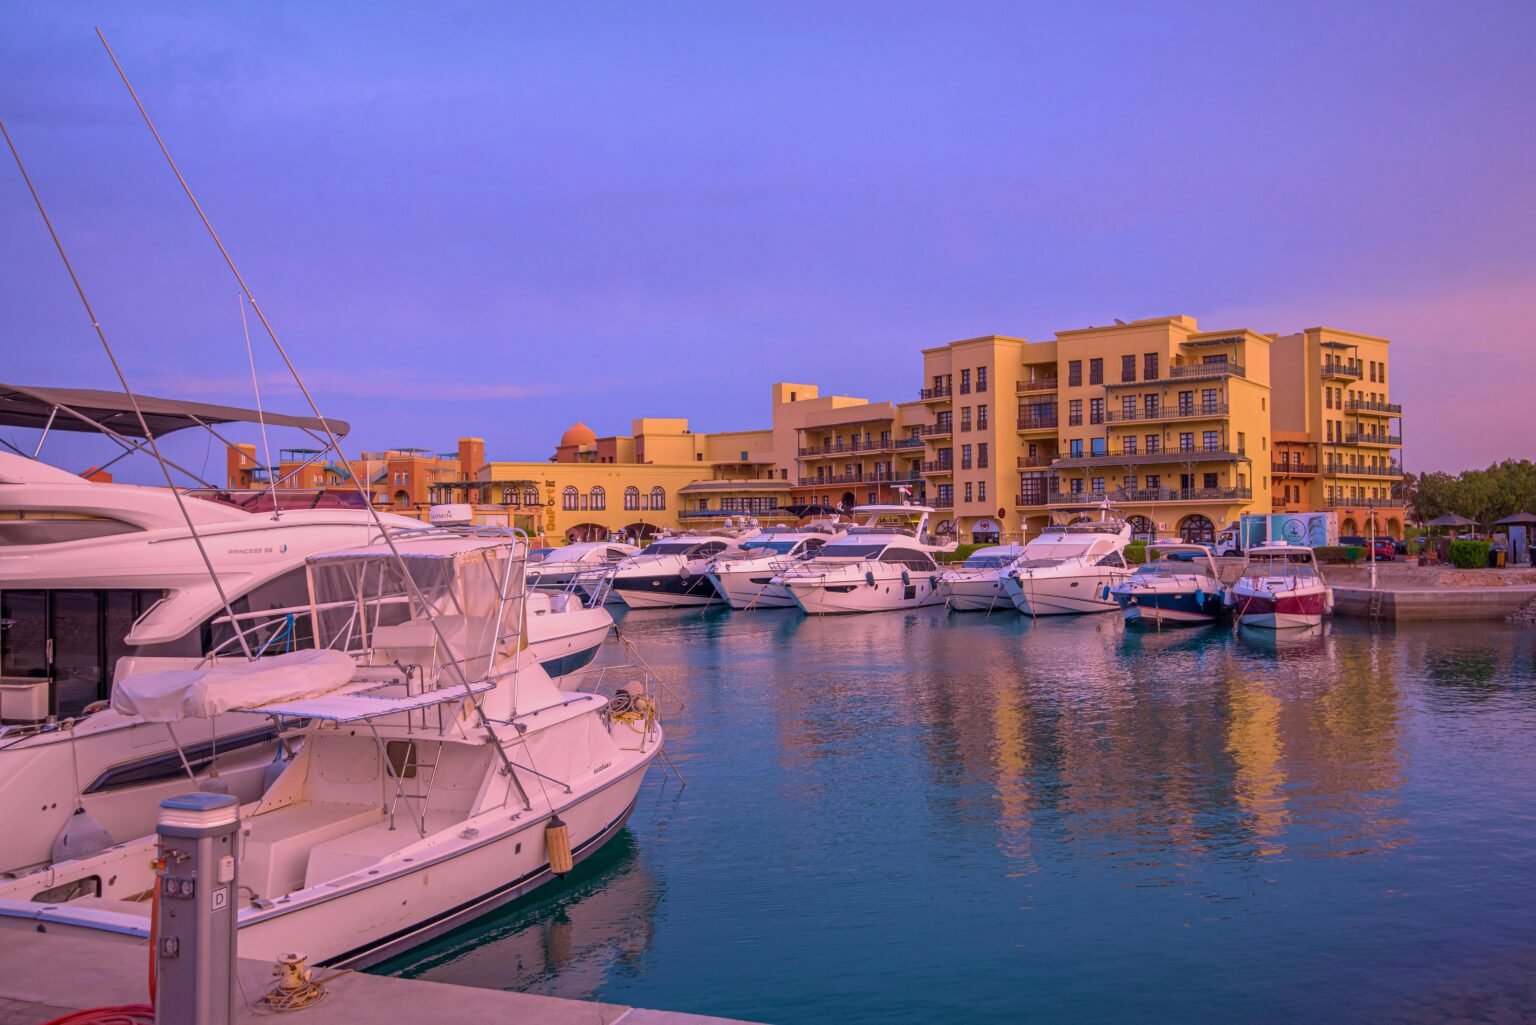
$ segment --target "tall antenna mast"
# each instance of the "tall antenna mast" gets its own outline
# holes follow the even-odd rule
[[[168,464],[160,452],[156,436],[149,428],[135,393],[131,388],[88,298],[17,149],[1,120],[0,130],[24,180],[96,334],[132,407],[141,430],[175,500],[209,575],[241,648],[248,660],[255,657],[236,620],[234,611],[183,498],[173,479]]]

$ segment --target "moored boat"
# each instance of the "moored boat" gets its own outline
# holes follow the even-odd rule
[[[1319,570],[1313,550],[1309,547],[1274,542],[1249,550],[1243,573],[1232,589],[1233,608],[1241,625],[1263,629],[1288,629],[1316,627],[1332,609],[1332,593]]]
[[[864,523],[850,528],[843,536],[825,545],[815,558],[793,565],[779,579],[799,608],[809,614],[873,612],[922,607],[943,602],[938,586],[939,570],[934,554],[953,550],[954,544],[932,544],[926,530],[932,507],[878,504],[855,507],[854,514],[865,516]]]
[[[1223,618],[1230,609],[1230,598],[1208,547],[1196,544],[1154,542],[1146,548],[1146,562],[1127,579],[1113,586],[1111,592],[1121,609],[1126,622],[1157,626],[1208,624]]]
[[[1002,545],[981,548],[971,553],[960,566],[946,569],[940,574],[939,590],[950,609],[958,611],[988,611],[1011,608],[1012,604],[1002,579],[1022,556],[1025,549],[1024,545]]]
[[[708,563],[707,573],[718,594],[734,609],[793,608],[795,603],[788,590],[778,578],[796,563],[814,558],[825,545],[841,535],[841,528],[823,521],[789,528],[768,529],[744,542],[738,550],[723,552]]]
[[[722,600],[707,572],[710,561],[722,553],[741,550],[742,542],[759,532],[754,530],[741,535],[690,533],[665,535],[616,565],[611,572],[611,589],[630,608],[667,608],[703,606]]]
[[[1122,552],[1131,539],[1130,526],[1117,520],[1104,520],[1051,526],[1027,544],[1024,554],[1002,578],[1010,600],[1019,611],[1030,616],[1061,615],[1112,612],[1119,607],[1112,595],[1112,587],[1131,576],[1131,570]]]

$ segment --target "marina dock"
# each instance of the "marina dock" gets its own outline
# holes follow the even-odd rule
[[[285,1020],[323,1022],[327,1025],[371,1025],[384,1020],[408,1021],[421,1025],[475,1025],[488,1021],[517,1022],[521,1025],[744,1025],[729,1019],[357,973],[315,970],[327,989],[324,998],[309,1008],[284,1014]],[[0,1025],[34,1025],[87,1008],[140,1004],[147,1000],[147,952],[139,946],[78,937],[0,930],[0,960],[7,968],[0,976]],[[238,963],[240,989],[234,1021],[240,1025],[272,1020],[273,1011],[255,1011],[252,1006],[273,983],[272,965],[242,958]],[[91,965],[89,975],[58,972],[59,964]]]

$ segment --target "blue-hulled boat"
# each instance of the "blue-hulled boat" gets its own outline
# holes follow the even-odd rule
[[[1229,589],[1223,584],[1209,548],[1203,545],[1180,543],[1152,544],[1147,548],[1147,561],[1128,579],[1114,586],[1112,593],[1127,623],[1142,623],[1153,626],[1174,625],[1197,625],[1215,622],[1227,616],[1231,606]]]

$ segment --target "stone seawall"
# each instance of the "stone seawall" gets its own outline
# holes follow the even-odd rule
[[[1502,620],[1528,612],[1536,622],[1536,587],[1526,586],[1510,587],[1406,589],[1373,591],[1368,588],[1334,586],[1335,615],[1396,621]]]

